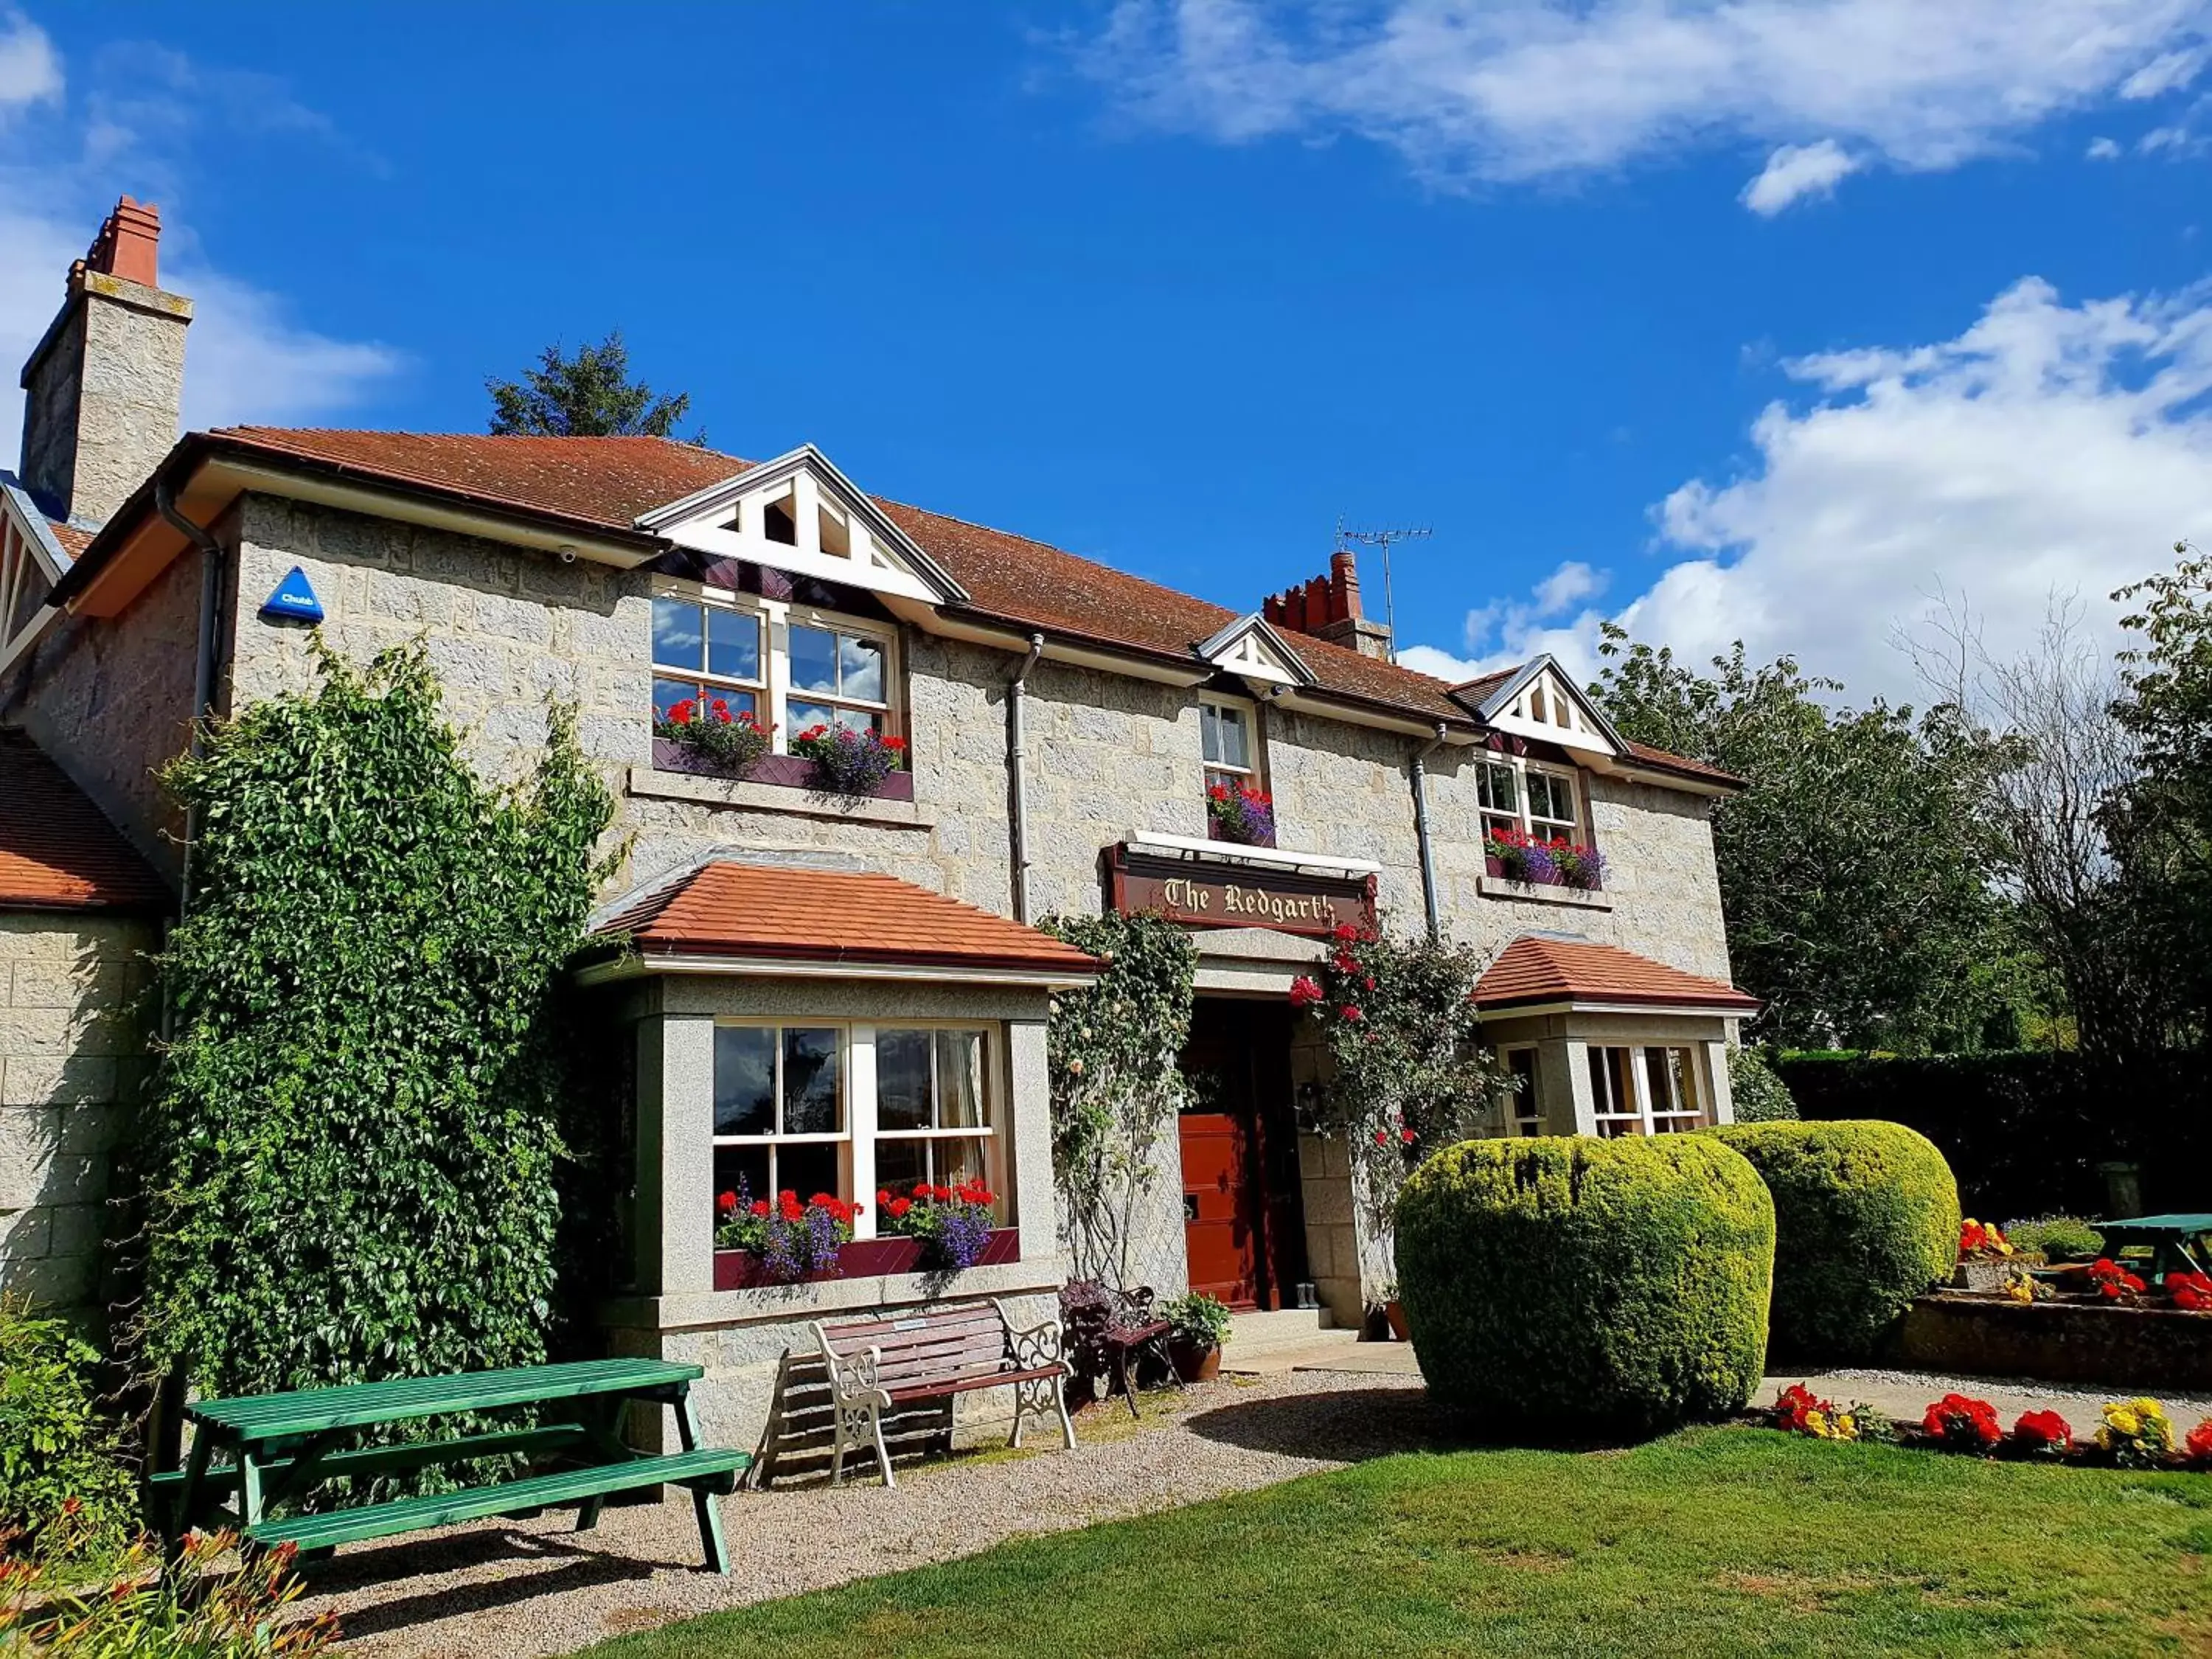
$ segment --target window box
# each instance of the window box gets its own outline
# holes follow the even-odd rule
[[[1532,887],[1555,887],[1572,892],[1595,894],[1602,891],[1602,883],[1589,886],[1567,882],[1556,877],[1547,880],[1534,880],[1525,877],[1515,878],[1507,875],[1503,860],[1492,855],[1485,855],[1486,874],[1492,878],[1512,881],[1518,885]]]
[[[764,756],[736,775],[746,781],[818,791],[814,762],[803,757],[772,754]],[[657,737],[653,739],[653,767],[658,771],[716,777],[734,775],[673,740]],[[913,774],[902,770],[890,774],[867,794],[854,798],[908,801],[915,799]]]
[[[1230,846],[1256,846],[1272,848],[1278,845],[1276,835],[1272,826],[1261,838],[1255,841],[1241,841],[1225,832],[1218,820],[1209,812],[1207,822],[1207,840]]]
[[[717,1291],[772,1288],[791,1282],[804,1284],[831,1279],[888,1277],[918,1273],[924,1241],[902,1236],[853,1242],[840,1247],[837,1270],[811,1274],[798,1281],[775,1280],[763,1276],[760,1259],[749,1251],[717,1249],[714,1256],[714,1288]],[[997,1266],[1019,1260],[1019,1229],[1010,1226],[994,1230],[976,1266]]]

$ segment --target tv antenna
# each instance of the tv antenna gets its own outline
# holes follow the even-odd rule
[[[1398,655],[1392,576],[1391,546],[1397,542],[1428,538],[1432,533],[1432,527],[1425,526],[1360,530],[1347,529],[1340,514],[1335,532],[1340,550],[1348,550],[1348,543],[1380,548],[1382,556],[1385,591],[1386,624],[1391,631],[1390,660],[1395,664]]]

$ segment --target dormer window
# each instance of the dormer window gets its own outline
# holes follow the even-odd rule
[[[1259,785],[1252,706],[1218,697],[1206,697],[1200,702],[1201,744],[1208,787],[1224,782],[1231,786]]]
[[[896,705],[897,635],[891,626],[823,611],[790,600],[762,598],[665,577],[653,600],[653,712],[657,720],[679,702],[720,699],[733,716],[744,710],[771,732],[770,753],[789,754],[793,738],[815,725],[898,735],[901,724]]]
[[[681,701],[720,698],[726,702],[733,715],[743,709],[765,720],[762,639],[763,618],[758,612],[675,595],[659,595],[653,599],[653,700],[656,716]]]
[[[787,711],[794,732],[818,724],[884,732],[888,711],[886,696],[888,641],[878,635],[793,623],[790,628],[790,695]]]

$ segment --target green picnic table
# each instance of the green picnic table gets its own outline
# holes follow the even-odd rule
[[[2140,1252],[2148,1254],[2149,1277],[2161,1282],[2169,1273],[2179,1271],[2203,1273],[2212,1268],[2212,1213],[2173,1213],[2094,1222],[2103,1238],[2106,1255],[2114,1259]]]
[[[620,1358],[456,1374],[196,1402],[185,1408],[195,1432],[183,1468],[154,1473],[149,1483],[153,1516],[174,1554],[185,1532],[212,1524],[233,1525],[253,1548],[290,1543],[304,1553],[327,1553],[337,1546],[491,1516],[519,1516],[576,1504],[580,1532],[595,1525],[605,1497],[671,1483],[691,1492],[708,1566],[726,1575],[731,1568],[714,1497],[733,1491],[750,1454],[703,1447],[690,1386],[704,1374],[698,1365]],[[313,1486],[339,1478],[395,1473],[473,1459],[514,1455],[558,1462],[550,1471],[429,1496],[298,1512]],[[514,1407],[536,1408],[536,1425],[386,1444],[357,1445],[362,1430]],[[631,1401],[673,1407],[682,1450],[661,1456],[637,1453],[621,1439],[623,1412]]]

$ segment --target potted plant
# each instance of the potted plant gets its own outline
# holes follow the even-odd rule
[[[1267,847],[1274,845],[1276,833],[1272,796],[1253,785],[1222,783],[1212,784],[1206,791],[1210,826],[1214,838],[1238,844]]]
[[[1226,1305],[1208,1293],[1195,1292],[1161,1304],[1158,1314],[1173,1326],[1168,1338],[1168,1352],[1179,1377],[1185,1382],[1209,1382],[1218,1375],[1221,1347],[1231,1332],[1231,1316]]]
[[[1383,1316],[1393,1340],[1402,1342],[1409,1340],[1408,1326],[1400,1297],[1398,1284],[1395,1279],[1385,1282],[1382,1291]]]
[[[817,724],[801,731],[791,741],[791,753],[813,762],[816,783],[830,793],[857,796],[872,795],[891,773],[904,769],[908,755],[905,738],[884,736],[870,727],[858,728]]]
[[[740,708],[733,714],[726,701],[719,697],[684,698],[670,706],[654,722],[653,736],[676,744],[688,756],[731,776],[741,776],[768,752],[774,727],[762,727],[750,708]]]
[[[1957,1288],[1984,1291],[2004,1290],[2013,1276],[2013,1248],[1996,1225],[1982,1224],[1969,1217],[1961,1224],[1958,1263],[1953,1282]]]
[[[919,1182],[906,1194],[887,1189],[878,1194],[879,1216],[884,1231],[919,1238],[924,1246],[921,1265],[927,1272],[957,1272],[975,1266],[990,1243],[996,1195],[981,1181],[965,1181],[950,1187]]]
[[[737,1189],[717,1195],[714,1242],[718,1249],[748,1251],[758,1260],[763,1275],[770,1281],[787,1283],[837,1272],[840,1249],[854,1238],[854,1220],[862,1206],[826,1193],[817,1193],[804,1203],[788,1188],[769,1199],[753,1200],[747,1183],[741,1180]]]

